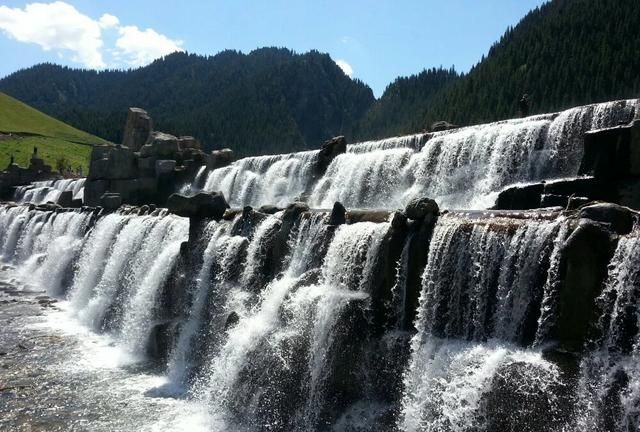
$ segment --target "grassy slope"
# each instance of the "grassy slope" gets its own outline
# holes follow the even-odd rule
[[[0,93],[0,133],[15,133],[32,134],[38,136],[25,136],[7,140],[0,140],[0,169],[4,169],[8,165],[11,155],[14,155],[16,163],[22,166],[27,166],[34,146],[38,147],[38,152],[45,162],[55,168],[57,159],[63,158],[67,160],[73,168],[82,167],[83,171],[87,173],[89,157],[92,145],[106,143],[106,141],[70,126],[42,113],[7,95]]]

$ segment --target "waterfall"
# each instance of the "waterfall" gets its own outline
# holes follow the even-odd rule
[[[62,192],[68,191],[72,192],[73,199],[83,199],[84,195],[84,188],[85,178],[71,179],[44,181],[37,181],[25,186],[17,186],[14,196],[15,202],[24,203],[42,204],[49,202],[56,203]]]
[[[72,262],[78,254],[84,234],[88,228],[92,213],[77,211],[72,211],[61,213],[54,213],[38,211],[29,211],[27,207],[20,206],[14,207],[1,206],[0,211],[0,260],[19,266],[20,274],[33,285],[39,287],[46,287],[47,292],[52,295],[60,295],[65,278],[70,270]]]
[[[124,313],[125,321],[125,337],[131,337],[132,327],[139,327],[141,320],[146,320],[139,314],[148,314],[152,311],[133,311],[139,301],[150,307],[155,299],[155,292],[172,266],[168,265],[175,259],[179,250],[179,244],[187,238],[188,225],[186,220],[172,216],[139,216],[111,214],[102,219],[96,226],[83,246],[77,272],[69,297],[75,313],[82,322],[97,330],[121,325],[122,321],[118,319],[116,324],[110,314],[120,315]],[[160,262],[165,266],[161,268],[154,268]],[[95,263],[103,263],[97,267]],[[149,273],[152,268],[155,272]],[[123,304],[125,309],[120,309]]]
[[[196,394],[211,406],[215,418],[223,420],[228,428],[258,428],[267,422],[277,429],[290,427],[299,430],[317,429],[320,414],[332,398],[325,398],[327,374],[333,370],[331,360],[335,349],[336,327],[349,303],[366,302],[371,277],[379,246],[388,229],[386,224],[362,223],[338,228],[328,248],[319,272],[314,272],[309,258],[323,241],[327,228],[318,216],[302,219],[289,241],[292,251],[287,261],[286,268],[278,278],[271,280],[261,293],[256,303],[240,300],[252,296],[252,286],[232,288],[227,302],[239,316],[237,324],[227,330],[226,340],[211,354],[209,364],[204,370],[196,387]],[[288,393],[298,395],[295,399],[286,398]]]
[[[264,204],[284,206],[293,201],[305,191],[312,178],[318,152],[309,151],[282,155],[252,157],[241,159],[233,163],[229,166],[212,171],[207,178],[204,189],[211,191],[222,191],[232,206],[240,207],[248,205],[259,207]]]
[[[222,285],[230,282],[235,265],[233,261],[238,260],[242,255],[241,251],[247,248],[247,238],[240,236],[235,236],[230,233],[232,225],[228,223],[221,223],[211,222],[205,231],[205,237],[209,239],[207,246],[203,254],[203,263],[197,276],[191,285],[192,291],[191,295],[192,299],[187,318],[171,356],[168,366],[168,374],[170,382],[180,385],[186,385],[187,377],[193,366],[194,350],[196,343],[199,349],[203,349],[205,345],[197,335],[206,325],[205,309],[209,303],[207,300],[214,290],[222,292]]]
[[[640,296],[640,271],[638,264],[640,257],[640,232],[637,227],[629,236],[621,238],[611,262],[608,278],[603,290],[597,301],[601,315],[597,325],[600,335],[593,352],[583,359],[580,366],[579,401],[576,430],[619,431],[631,431],[640,429],[640,330],[640,318],[638,311]]]
[[[427,134],[418,134],[347,145],[347,152],[336,157],[321,178],[315,179],[315,163],[318,153],[313,151],[272,156],[251,157],[239,160],[227,167],[214,170],[208,175],[204,190],[223,192],[233,206],[272,204],[283,206],[309,193],[308,201],[314,208],[330,208],[335,201],[340,201],[348,207],[400,209],[414,196],[430,196],[446,208],[487,208],[493,205],[497,193],[505,187],[518,183],[577,176],[582,153],[583,132],[630,122],[637,109],[638,100],[623,100],[574,108],[560,113],[540,115]]]
[[[499,383],[512,373],[518,376],[516,396],[548,408],[548,425],[553,424],[558,411],[555,389],[562,386],[559,369],[556,365],[542,358],[541,353],[523,348],[533,344],[545,288],[554,284],[547,279],[556,275],[550,269],[553,257],[562,242],[555,241],[564,224],[562,220],[541,221],[537,220],[492,219],[475,221],[456,216],[444,216],[437,224],[430,247],[416,322],[417,332],[412,341],[412,356],[405,375],[405,390],[400,427],[403,431],[490,430],[496,428],[494,414],[487,411]]]

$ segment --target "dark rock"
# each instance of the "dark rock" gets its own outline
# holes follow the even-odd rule
[[[319,175],[323,174],[334,158],[341,154],[346,152],[347,142],[345,136],[338,136],[326,141],[322,146],[319,152],[316,171]]]
[[[608,203],[597,203],[580,208],[580,217],[608,224],[616,233],[622,235],[627,234],[632,231],[634,220],[633,213],[627,208],[616,204]]]
[[[161,132],[153,132],[150,139],[150,143],[153,149],[153,155],[162,159],[174,159],[176,155],[180,150],[178,138],[172,135]]]
[[[343,204],[339,202],[335,202],[331,213],[328,222],[329,225],[340,225],[346,223],[346,209]]]
[[[137,164],[132,150],[126,147],[121,146],[114,146],[109,153],[107,168],[107,174],[105,178],[114,179],[127,179],[137,177]]]
[[[603,225],[583,218],[578,226],[567,239],[562,249],[559,273],[561,284],[559,288],[555,337],[563,350],[571,352],[577,352],[581,351],[587,338],[590,327],[597,317],[595,299],[599,295],[607,275],[608,265],[615,249],[615,241],[612,235]]]
[[[392,211],[386,210],[349,210],[346,215],[347,223],[352,224],[361,222],[365,222],[384,223],[388,222]]]
[[[541,201],[540,205],[542,208],[551,207],[561,207],[566,208],[569,201],[569,197],[563,195],[549,194],[543,194],[541,197]]]
[[[225,331],[234,326],[239,322],[240,318],[238,314],[234,311],[232,311],[228,316],[225,323]]]
[[[405,214],[399,211],[395,212],[394,212],[391,218],[391,224],[392,228],[397,229],[404,229],[407,225],[407,218]]]
[[[586,197],[575,196],[571,196],[570,198],[569,196],[569,201],[567,207],[568,210],[574,210],[578,208],[591,202],[592,202],[592,200]]]
[[[74,207],[73,202],[73,191],[63,191],[59,196],[57,202],[57,204],[63,207],[67,208]]]
[[[414,220],[423,220],[427,223],[430,223],[438,217],[440,213],[438,204],[432,199],[424,197],[420,198],[415,198],[410,201],[405,208],[404,213],[407,218]]]
[[[153,129],[152,120],[146,111],[140,108],[129,108],[123,137],[123,145],[128,147],[134,151],[138,151],[148,140],[152,130]]]
[[[257,210],[261,213],[268,214],[274,214],[282,210],[282,209],[276,206],[270,205],[263,205]]]
[[[201,192],[190,197],[179,194],[172,194],[167,201],[167,206],[170,212],[183,217],[198,218],[211,218],[215,220],[220,220],[229,206],[223,194],[214,192],[210,193]]]
[[[544,184],[540,183],[531,185],[510,187],[500,192],[493,209],[500,210],[525,210],[539,208],[541,203],[541,196],[544,190]]]
[[[437,121],[432,124],[430,128],[431,132],[437,132],[459,128],[459,126],[454,124],[452,124],[446,121]]]
[[[201,147],[200,143],[198,140],[191,136],[181,136],[179,139],[179,144],[182,149],[200,149]]]
[[[177,324],[174,320],[169,320],[154,325],[151,329],[146,349],[147,353],[151,358],[160,362],[164,361],[168,358],[170,350],[173,347],[177,331]]]
[[[155,170],[156,176],[160,176],[172,173],[175,169],[177,164],[175,160],[157,160],[155,164]]]
[[[100,202],[101,206],[107,211],[113,211],[118,209],[122,204],[122,198],[120,194],[116,193],[106,193],[101,196]]]
[[[230,164],[234,161],[234,154],[231,149],[225,148],[226,149],[216,150],[212,151],[208,161],[207,168],[212,170],[224,167]]]
[[[629,119],[629,124],[588,132],[584,136],[584,151],[579,173],[583,175],[592,175],[599,179],[611,180],[631,176],[640,175],[640,121]]]
[[[579,178],[564,180],[549,181],[544,184],[544,194],[551,194],[569,196],[575,195],[586,197],[593,199],[609,200],[610,201],[615,199],[615,194],[612,190],[611,186],[597,179],[588,177],[586,178]]]

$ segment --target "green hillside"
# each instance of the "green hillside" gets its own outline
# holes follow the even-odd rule
[[[60,160],[64,160],[66,164],[75,169],[81,167],[86,174],[88,168],[91,145],[107,143],[104,140],[74,128],[43,113],[3,93],[0,93],[0,169],[4,169],[9,164],[11,156],[15,157],[15,162],[22,166],[27,166],[34,147],[38,148],[39,155],[50,165],[55,169]]]

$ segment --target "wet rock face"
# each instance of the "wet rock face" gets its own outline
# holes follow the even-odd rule
[[[554,430],[561,427],[568,420],[571,413],[570,406],[571,392],[561,381],[553,378],[553,373],[545,368],[522,362],[517,362],[501,366],[492,380],[489,389],[482,397],[476,417],[477,430],[498,431],[516,430],[529,432]]]
[[[212,151],[207,166],[211,170],[221,168],[226,166],[232,163],[235,159],[233,151],[227,148],[226,149],[216,150]]]
[[[446,121],[437,121],[432,124],[430,128],[431,132],[437,132],[449,130],[459,128],[459,126],[448,122]]]
[[[407,218],[414,220],[423,220],[426,222],[434,221],[440,215],[438,204],[432,199],[424,197],[422,198],[414,198],[408,203],[404,211]]]
[[[318,174],[323,174],[333,159],[339,155],[346,152],[347,142],[345,136],[339,136],[331,139],[327,141],[322,145],[321,149],[318,154],[318,160],[316,170]]]
[[[608,224],[614,232],[620,235],[628,234],[633,229],[634,218],[632,212],[627,208],[616,204],[608,203],[599,203],[597,204],[589,205],[581,208],[579,213],[581,218],[586,218],[591,220]]]
[[[216,220],[220,220],[229,206],[223,194],[214,192],[210,193],[201,192],[191,197],[179,194],[172,194],[167,201],[167,206],[170,212],[182,217],[197,218],[208,218]]]
[[[110,211],[114,211],[118,209],[122,204],[122,198],[120,194],[116,193],[104,193],[100,199],[101,205],[105,210]]]
[[[144,109],[132,107],[134,108],[129,108],[123,138],[123,145],[128,147],[134,151],[139,151],[142,146],[146,143],[153,129],[152,119]]]
[[[333,207],[332,211],[329,218],[328,225],[340,225],[346,223],[346,209],[342,203],[336,202]]]
[[[596,317],[595,299],[600,293],[607,275],[607,267],[615,249],[615,240],[610,231],[602,224],[594,222],[588,219],[583,219],[567,239],[563,247],[560,268],[560,278],[562,282],[559,295],[555,340],[558,340],[563,350],[580,353],[588,336],[590,326]]]

